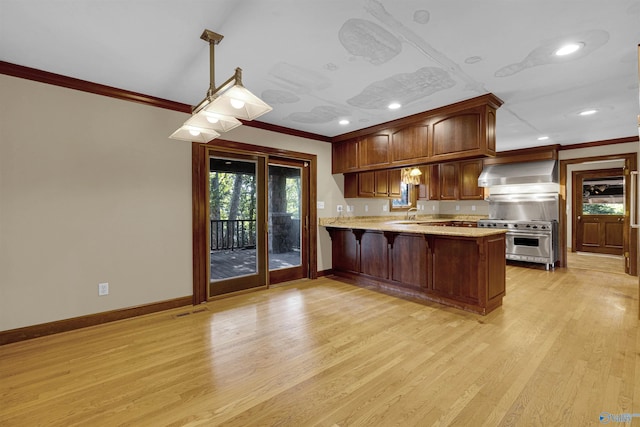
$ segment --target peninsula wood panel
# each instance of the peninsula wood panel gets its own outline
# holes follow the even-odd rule
[[[390,256],[391,280],[398,282],[404,286],[414,287],[418,289],[426,290],[428,286],[428,259],[429,255],[426,240],[423,235],[397,234],[392,237],[392,248]]]
[[[430,238],[433,256],[432,273],[432,290],[447,298],[453,298],[471,304],[478,304],[479,299],[477,271],[474,267],[478,265],[479,257],[478,245],[475,239],[466,240],[458,239],[453,239],[446,237],[434,236]]]
[[[373,232],[367,231],[362,235],[361,242],[361,260],[360,271],[362,274],[377,278],[385,279],[389,279],[388,248],[388,242],[383,232]]]
[[[359,251],[360,247],[359,243],[356,239],[356,235],[350,230],[338,229],[330,229],[333,253],[340,253],[340,256],[333,259],[333,269],[358,273],[359,271]]]
[[[340,246],[348,229],[326,227],[332,239],[332,256],[335,274],[348,278],[359,284],[376,287],[384,291],[424,300],[434,301],[482,314],[487,314],[502,304],[502,298],[505,294],[505,238],[503,234],[480,237],[443,236],[417,233],[404,233],[392,231],[354,230],[355,237],[346,239],[360,239],[359,271],[341,267],[345,262],[343,258],[351,258],[352,246],[343,254]]]

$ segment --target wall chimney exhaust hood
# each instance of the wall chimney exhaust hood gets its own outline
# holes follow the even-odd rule
[[[488,165],[483,168],[478,180],[478,187],[490,187],[503,185],[541,184],[554,183],[558,183],[558,169],[556,160],[543,160],[530,162]]]

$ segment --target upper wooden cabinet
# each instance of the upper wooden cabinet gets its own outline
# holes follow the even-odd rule
[[[496,111],[503,102],[490,93],[482,96],[377,126],[336,137],[333,146],[333,173],[343,173],[393,168],[423,164],[448,162],[455,160],[475,159],[495,155],[495,139]]]
[[[371,171],[367,172],[349,173],[344,175],[344,198],[350,198],[362,197],[369,198],[373,197],[388,198],[401,198],[401,173],[399,169],[397,170]]]
[[[417,125],[401,129],[393,133],[391,139],[391,163],[395,165],[409,162],[413,163],[418,162],[427,162],[429,157],[427,140],[429,127],[428,125]]]
[[[419,200],[484,200],[484,189],[477,186],[477,180],[482,170],[483,162],[481,159],[474,159],[460,162],[452,162],[435,165],[423,166],[422,168],[421,183],[419,187]]]
[[[386,134],[378,134],[365,137],[358,140],[359,169],[375,166],[388,167],[390,163],[390,137]]]
[[[483,167],[483,160],[479,159],[472,160],[459,162],[459,200],[484,200],[484,188],[478,186],[478,179]]]
[[[358,170],[358,140],[350,140],[332,145],[332,173],[346,173]]]

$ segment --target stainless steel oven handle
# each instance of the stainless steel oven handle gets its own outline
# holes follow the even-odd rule
[[[637,187],[639,172],[637,171],[631,171],[630,176],[631,189],[630,190],[631,194],[630,209],[630,224],[631,228],[640,228],[637,218],[637,204],[638,200]]]
[[[541,231],[523,232],[513,231],[509,231],[506,233],[508,237],[509,236],[528,237],[532,238],[542,236],[551,236],[553,232],[549,231]]]

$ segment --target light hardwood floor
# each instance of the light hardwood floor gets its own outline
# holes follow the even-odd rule
[[[421,305],[325,278],[219,300],[199,307],[179,309],[0,347],[0,425],[5,426],[212,426],[560,426],[598,426],[600,414],[640,413],[640,348],[638,330],[638,280],[625,274],[573,268],[550,270],[507,266],[507,293],[503,306],[485,317],[434,304]]]

